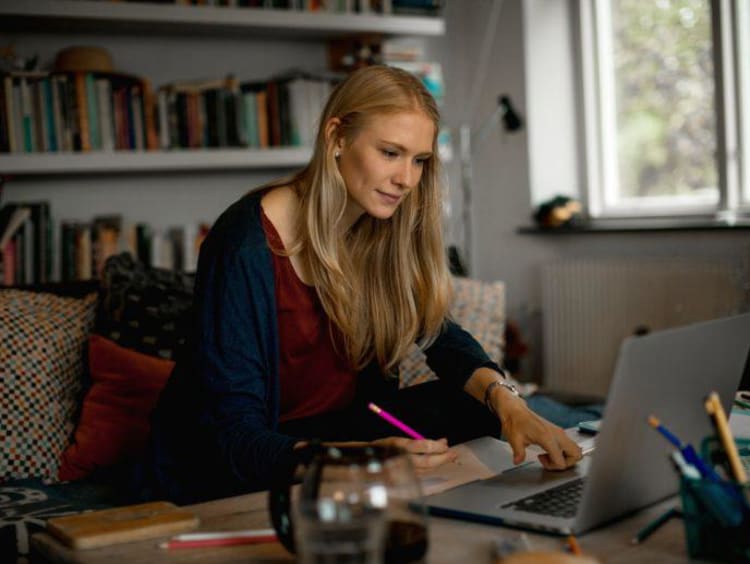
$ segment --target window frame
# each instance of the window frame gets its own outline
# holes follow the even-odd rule
[[[617,154],[616,111],[614,100],[614,71],[611,28],[610,0],[581,0],[578,4],[578,17],[582,131],[584,143],[582,162],[584,184],[582,195],[588,216],[596,220],[640,218],[700,219],[730,223],[747,216],[750,211],[750,176],[746,162],[750,164],[750,144],[744,137],[750,136],[750,62],[743,68],[740,53],[746,53],[746,59],[750,60],[750,4],[744,0],[710,0],[711,10],[715,92],[716,136],[716,163],[718,198],[703,195],[618,198],[619,186]]]

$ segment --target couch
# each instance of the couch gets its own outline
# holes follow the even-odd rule
[[[27,554],[29,534],[44,527],[46,519],[87,509],[108,507],[129,502],[122,495],[123,468],[141,452],[148,434],[148,417],[172,369],[176,349],[183,343],[192,294],[192,275],[150,268],[124,254],[109,258],[100,283],[94,281],[0,290],[0,372],[0,551],[0,555]],[[505,322],[504,285],[456,277],[452,316],[476,337],[495,361],[502,364]],[[416,346],[400,367],[401,386],[416,385],[435,377]],[[596,418],[596,414],[579,414],[580,418]]]

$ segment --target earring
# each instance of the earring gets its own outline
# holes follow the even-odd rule
[[[336,150],[334,155],[335,159],[339,159],[341,154],[340,151]]]

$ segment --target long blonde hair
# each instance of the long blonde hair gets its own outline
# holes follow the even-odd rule
[[[300,253],[326,313],[341,333],[346,355],[356,369],[376,359],[383,372],[392,369],[405,355],[414,341],[425,347],[437,337],[448,313],[451,287],[443,246],[441,196],[437,142],[439,114],[435,101],[419,80],[403,70],[385,66],[371,66],[356,71],[334,89],[322,113],[311,162],[290,181],[301,201],[296,228],[297,241],[289,250],[290,254]],[[347,204],[348,192],[335,160],[335,143],[338,138],[350,144],[367,122],[377,116],[415,110],[423,112],[434,124],[433,157],[426,161],[419,185],[408,193],[390,219],[383,220],[364,214],[341,239],[339,226]],[[340,119],[336,138],[327,139],[325,128],[331,117]]]

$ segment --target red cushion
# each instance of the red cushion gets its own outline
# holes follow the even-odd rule
[[[77,480],[85,477],[97,468],[110,466],[138,455],[143,449],[149,433],[149,417],[172,370],[174,362],[153,357],[124,348],[101,336],[93,335],[89,337],[89,363],[92,385],[84,399],[81,413],[72,444],[63,452],[59,473],[59,480]]]

